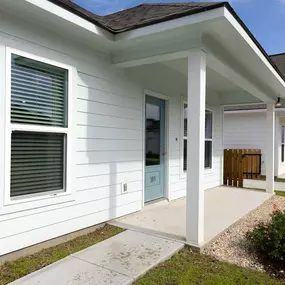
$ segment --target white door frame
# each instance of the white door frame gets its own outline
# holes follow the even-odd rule
[[[165,100],[165,148],[166,152],[165,159],[165,169],[164,174],[165,172],[164,183],[165,187],[164,192],[164,198],[168,199],[169,201],[169,121],[169,101],[170,97],[147,89],[144,89],[143,100],[143,118],[142,127],[143,133],[142,138],[142,146],[143,152],[142,156],[143,168],[143,180],[142,187],[143,185],[142,198],[142,208],[144,208],[145,204],[145,199],[144,201],[145,193],[145,123],[146,115],[145,110],[146,96],[149,96],[164,100]]]

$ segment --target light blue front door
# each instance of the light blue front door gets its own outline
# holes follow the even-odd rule
[[[165,179],[164,175],[165,169],[165,101],[160,99],[155,98],[150,96],[146,96],[145,117],[146,118],[145,125],[145,202],[147,202],[164,197],[164,183]]]

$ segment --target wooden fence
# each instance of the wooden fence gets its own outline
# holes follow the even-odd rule
[[[239,187],[243,187],[243,179],[255,179],[259,177],[261,173],[261,150],[253,149],[224,149],[224,185]]]

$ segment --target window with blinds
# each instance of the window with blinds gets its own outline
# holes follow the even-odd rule
[[[211,111],[207,110],[205,112],[205,168],[207,169],[212,168],[212,148],[213,140],[212,136],[213,120],[213,115]],[[184,103],[183,106],[183,110],[184,114],[183,119],[183,172],[187,172],[187,150],[188,124],[188,108],[186,103]]]
[[[66,102],[67,76],[67,71],[47,64],[16,55],[12,55],[11,82],[11,123],[44,125],[48,126],[65,127],[67,126],[67,121],[65,116]]]
[[[64,189],[64,164],[64,145],[65,135],[61,134],[54,134],[16,131],[12,132],[11,155],[11,197],[33,194]]]
[[[14,54],[11,55],[11,125],[12,129],[11,136],[11,152],[10,197],[16,197],[58,191],[65,191],[65,166],[67,131],[67,115],[68,71],[62,68]]]
[[[188,123],[188,109],[187,104],[183,104],[184,110],[183,109],[184,114],[183,127],[183,171],[186,172],[187,170],[187,141]]]

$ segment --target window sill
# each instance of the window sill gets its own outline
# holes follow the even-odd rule
[[[182,180],[186,180],[187,176],[187,172],[184,172],[180,174],[180,179]]]
[[[34,210],[40,208],[53,206],[59,204],[73,202],[75,201],[73,193],[67,192],[62,193],[64,192],[58,193],[59,192],[51,194],[45,195],[39,195],[32,197],[22,199],[20,198],[15,199],[10,199],[10,196],[5,202],[2,209],[0,209],[0,216],[5,215],[12,214],[17,212]]]
[[[213,168],[205,168],[204,171],[204,175],[213,175],[214,173]],[[180,174],[180,179],[183,180],[187,179],[187,172],[184,172]]]
[[[18,196],[14,197],[9,197],[8,199],[10,200],[6,201],[5,205],[16,204],[31,202],[40,200],[44,200],[53,198],[71,195],[71,194],[63,190],[59,190],[57,191],[52,191],[48,193],[40,193],[29,195]]]
[[[204,175],[208,176],[209,175],[213,175],[214,173],[213,168],[205,168]]]

